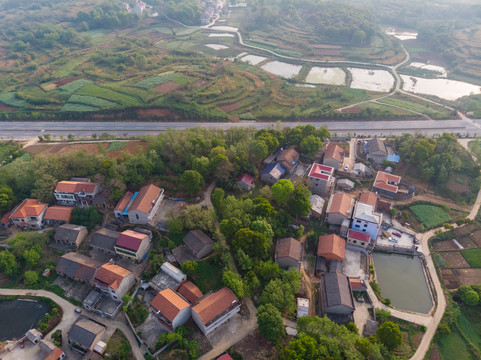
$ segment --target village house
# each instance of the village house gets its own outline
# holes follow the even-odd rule
[[[47,208],[43,218],[44,224],[51,226],[57,226],[65,224],[70,222],[72,216],[73,208],[68,206],[52,206]]]
[[[326,221],[331,225],[341,225],[345,220],[350,221],[355,200],[350,196],[346,194],[341,192],[332,194],[329,200],[326,212]]]
[[[246,173],[244,174],[239,176],[236,183],[243,189],[247,191],[248,191],[252,190],[255,186],[254,182],[254,178],[250,175]]]
[[[329,166],[314,163],[311,167],[308,174],[309,188],[313,194],[317,194],[325,196],[331,193],[334,186],[335,180],[333,176],[334,172],[334,168]]]
[[[185,245],[192,253],[197,259],[201,259],[209,254],[213,250],[214,242],[211,238],[206,235],[202,230],[192,230],[184,237],[183,241]]]
[[[394,198],[398,192],[398,186],[401,181],[401,177],[387,173],[382,171],[378,171],[372,188],[374,193],[375,192],[381,195],[390,198]]]
[[[36,344],[40,342],[41,341],[43,337],[41,332],[40,332],[36,329],[31,329],[27,331],[26,336],[27,340],[28,340],[33,343],[31,344]]]
[[[367,248],[368,248],[369,245],[371,240],[370,234],[350,229],[349,230],[347,236],[347,244],[360,247]]]
[[[192,317],[195,322],[203,333],[206,335],[210,333],[240,311],[240,304],[231,289],[224,287],[223,288],[205,295],[200,299],[197,302],[192,308]]]
[[[167,262],[166,262],[161,265],[161,271],[150,280],[149,286],[157,292],[159,292],[168,288],[175,290],[184,282],[187,280],[187,276],[179,269],[173,265]]]
[[[108,254],[115,255],[116,253],[114,248],[117,241],[120,235],[120,232],[114,231],[106,228],[102,228],[94,233],[90,241],[89,245],[95,250],[103,252]]]
[[[118,265],[108,262],[100,267],[95,275],[93,282],[98,289],[110,295],[113,299],[118,300],[122,298],[130,289],[135,283],[135,278],[132,272]]]
[[[338,272],[330,272],[321,277],[321,285],[319,289],[320,295],[319,297],[320,311],[321,316],[327,315],[332,320],[338,323],[346,323],[354,320],[352,316],[355,309],[354,301],[348,277],[345,275]]]
[[[299,318],[303,316],[308,316],[309,314],[309,299],[305,298],[297,298],[297,318]]]
[[[276,161],[282,165],[287,171],[291,175],[295,170],[298,165],[299,161],[299,157],[300,155],[294,148],[290,148],[288,149],[282,150],[278,156],[277,155]]]
[[[340,179],[339,181],[338,179],[336,186],[341,189],[349,191],[353,189],[355,185],[355,183],[348,179]]]
[[[311,205],[311,211],[309,215],[316,218],[320,218],[322,215],[324,211],[325,200],[318,195],[312,195],[309,197],[309,201]]]
[[[198,299],[200,299],[203,295],[203,294],[199,288],[194,284],[190,281],[184,281],[186,282],[182,282],[176,290],[176,292],[183,296],[186,300],[192,304],[196,303]]]
[[[361,178],[365,177],[370,176],[372,175],[372,171],[369,167],[362,163],[355,163],[352,170],[350,171],[351,175],[353,175]]]
[[[288,270],[291,268],[297,269],[295,270],[300,271],[302,260],[302,243],[294,238],[284,238],[277,241],[275,253],[275,261],[279,266],[280,268]]]
[[[42,204],[39,200],[35,199],[25,199],[20,205],[13,210],[10,216],[11,222],[20,228],[25,229],[40,230],[43,226],[43,218],[45,213],[47,209],[47,204]]]
[[[317,255],[318,257],[322,257],[328,261],[336,260],[342,262],[345,257],[345,253],[346,241],[338,235],[334,234],[328,234],[319,236]]]
[[[50,341],[46,339],[42,339],[39,344],[39,347],[43,352],[46,355],[45,360],[62,360],[66,358],[66,356],[63,350],[56,346]]]
[[[174,331],[180,326],[186,323],[191,315],[191,311],[190,304],[182,297],[171,289],[165,289],[157,294],[150,304],[153,314],[165,325],[171,330]]]
[[[84,240],[88,234],[87,227],[83,226],[71,224],[65,224],[58,227],[55,233],[54,238],[57,245],[65,247],[69,247],[75,249],[77,249]]]
[[[262,172],[261,171],[260,180],[270,185],[274,184],[284,176],[286,172],[286,170],[280,163],[274,162],[266,166]]]
[[[106,330],[106,326],[90,318],[84,316],[80,316],[77,320],[72,326],[68,332],[68,343],[72,349],[84,354],[89,351],[92,351],[104,334]]]
[[[10,215],[11,217],[11,213],[10,211],[6,213],[0,218],[0,227],[7,228],[10,226],[11,222]]]
[[[336,170],[340,168],[343,162],[344,158],[344,150],[339,144],[334,142],[330,142],[327,147],[323,158],[323,164],[331,167],[335,169]]]
[[[74,206],[79,206],[84,207],[92,204],[94,198],[100,190],[100,186],[96,183],[84,181],[59,181],[54,191],[54,195],[59,205]]]
[[[150,225],[159,208],[164,196],[164,190],[152,184],[151,185],[147,185],[141,188],[139,192],[133,193],[127,192],[123,198],[118,203],[114,210],[114,213],[116,217],[125,219],[134,224],[139,224]]]
[[[152,237],[152,235],[150,231],[143,230],[143,232],[132,230],[126,230],[120,234],[114,246],[115,252],[117,254],[131,259],[137,261],[141,261],[145,259],[149,251]]]
[[[389,154],[388,150],[384,142],[377,138],[369,140],[365,143],[366,145],[366,150],[367,154],[366,158],[376,164],[382,164],[387,158]]]
[[[382,219],[382,214],[375,212],[375,207],[371,205],[360,202],[356,203],[353,215],[353,221],[352,219],[351,229],[361,232],[366,233],[370,235],[371,240],[376,240],[381,227]]]
[[[92,258],[74,252],[70,252],[61,256],[56,266],[56,270],[59,275],[65,276],[77,281],[89,283],[92,281],[98,268],[102,265],[102,263]]]

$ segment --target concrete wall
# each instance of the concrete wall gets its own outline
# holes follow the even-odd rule
[[[326,159],[323,159],[323,164],[329,166],[333,167],[335,169],[339,169],[340,165],[341,167],[342,162],[340,162],[334,159],[330,158]]]
[[[192,311],[192,317],[193,319],[196,323],[201,331],[206,335],[210,333],[240,311],[240,304],[238,304],[236,308],[233,309],[229,312],[207,327],[204,324],[197,313],[194,311]]]
[[[379,230],[379,225],[374,223],[369,222],[362,220],[361,219],[359,223],[355,218],[352,223],[351,228],[357,231],[367,233],[370,235],[370,240],[375,240],[377,237]]]
[[[299,262],[296,260],[292,258],[288,257],[284,257],[282,258],[276,258],[276,262],[279,266],[280,268],[288,270],[291,267],[296,269],[299,270]]]
[[[192,313],[191,308],[190,306],[180,311],[174,319],[172,323],[173,330],[175,331],[177,328],[178,327],[184,324],[188,321]]]
[[[345,216],[339,213],[328,213],[326,216],[326,220],[329,224],[334,225],[341,225],[342,223],[346,218]]]

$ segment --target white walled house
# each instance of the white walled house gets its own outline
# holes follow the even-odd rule
[[[37,230],[43,228],[43,218],[48,206],[45,204],[40,203],[40,201],[36,199],[25,199],[18,207],[14,209],[10,217],[11,222],[17,226],[23,229],[30,229]]]
[[[152,184],[142,187],[131,204],[129,209],[127,210],[129,222],[135,224],[143,224],[148,225],[152,223],[152,221],[158,210],[164,197],[164,190]]]
[[[100,186],[96,183],[89,182],[71,181],[59,181],[54,191],[54,195],[58,204],[60,205],[73,206],[87,206],[92,204],[94,197],[98,194],[100,190]]]
[[[151,303],[151,309],[154,315],[171,330],[175,331],[180,326],[186,323],[191,316],[191,308],[189,303],[182,297],[171,289],[165,289],[157,294]]]
[[[354,210],[352,223],[351,225],[351,229],[361,232],[369,234],[371,240],[376,240],[381,227],[382,219],[382,214],[375,212],[374,206],[365,203],[357,202]]]
[[[98,289],[110,295],[114,300],[122,300],[122,298],[132,287],[135,282],[135,278],[132,272],[122,267],[109,262],[103,265],[98,269],[93,282]]]

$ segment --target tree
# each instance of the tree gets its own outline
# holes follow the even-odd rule
[[[0,187],[0,213],[1,213],[10,209],[13,203],[14,199],[13,190],[9,187],[5,185]]]
[[[366,338],[356,339],[355,345],[356,349],[366,358],[368,358],[368,357],[371,352],[371,342]]]
[[[283,319],[281,314],[277,308],[270,304],[269,304],[259,306],[257,313],[257,321],[259,328],[260,333],[264,336],[269,340],[276,342],[280,340],[284,335],[284,330]]]
[[[222,282],[223,280],[224,285],[231,289],[238,298],[241,298],[245,296],[245,286],[240,276],[236,273],[230,270],[226,270],[228,271],[225,271],[222,277]]]
[[[38,281],[38,273],[35,271],[33,271],[29,270],[24,273],[25,281],[25,285],[30,286],[31,286],[37,283]]]
[[[274,236],[274,233],[270,224],[264,219],[262,220],[257,220],[252,222],[251,227],[252,230],[262,234],[266,236],[266,238],[271,242]]]
[[[311,206],[309,198],[312,194],[305,186],[296,187],[292,195],[288,200],[289,209],[292,215],[297,217],[298,216],[306,216],[309,214]]]
[[[215,223],[216,219],[214,210],[209,208],[204,208],[198,205],[191,205],[186,207],[181,211],[180,216],[182,220],[184,228],[190,230],[200,229],[205,232],[214,233],[215,231]]]
[[[193,277],[195,273],[198,266],[198,263],[194,261],[187,261],[183,263],[181,267],[182,271],[183,272],[190,277]]]
[[[217,211],[220,211],[222,207],[223,199],[224,201],[225,194],[224,190],[220,188],[215,188],[211,195],[212,203],[214,207]]]
[[[287,201],[294,190],[294,186],[290,180],[286,179],[282,179],[278,181],[271,187],[272,194],[274,199],[279,206],[281,206],[287,203]]]
[[[183,187],[187,190],[190,195],[196,194],[197,193],[201,190],[205,183],[205,181],[203,177],[198,171],[192,170],[186,170],[182,175],[180,178],[180,182]]]
[[[135,63],[138,68],[142,70],[145,66],[147,62],[146,57],[142,54],[137,54],[135,58]]]
[[[102,225],[103,221],[103,214],[96,209],[96,207],[88,206],[84,208],[75,207],[72,212],[72,216],[71,223],[73,224],[86,226],[89,231],[93,230],[96,225]]]
[[[301,337],[291,341],[288,346],[284,349],[282,358],[288,360],[311,360],[324,359],[328,358],[321,353],[322,349],[314,338],[310,336],[306,335],[301,335]]]
[[[192,170],[194,170],[198,172],[205,178],[208,176],[210,167],[209,164],[209,160],[207,157],[203,156],[202,157],[194,159],[193,163],[192,164]]]
[[[225,219],[221,221],[219,225],[221,233],[228,239],[231,239],[242,226],[242,221],[237,218],[233,218],[229,219]]]
[[[389,350],[393,350],[397,347],[402,344],[403,336],[401,331],[398,325],[392,322],[386,322],[379,326],[376,332],[376,336],[381,343],[386,346]]]
[[[289,285],[283,283],[281,279],[274,279],[269,282],[265,288],[261,296],[261,303],[265,305],[267,304],[271,304],[275,307],[282,313],[286,312],[288,313],[292,313],[296,310],[295,298],[294,294],[291,289]]]
[[[8,250],[3,250],[5,251],[0,252],[0,269],[7,274],[7,275],[12,276],[16,275],[19,269],[19,265],[17,263],[14,255]]]
[[[479,296],[477,292],[471,289],[463,293],[462,300],[466,305],[471,306],[476,306],[479,302]]]
[[[376,318],[381,324],[387,321],[387,320],[391,315],[391,311],[379,308],[375,310],[376,312]]]
[[[26,260],[27,266],[32,267],[33,267],[37,264],[41,257],[42,251],[42,250],[39,245],[35,245],[35,246],[28,250],[24,250],[23,256]]]
[[[38,199],[43,202],[51,203],[54,201],[54,197],[53,192],[58,181],[58,179],[50,174],[42,171],[37,171],[36,176],[35,185],[32,191],[32,196]]]
[[[322,142],[320,138],[316,136],[310,135],[306,137],[301,141],[300,146],[301,151],[309,156],[313,156],[315,155],[317,151],[319,151],[322,146]]]
[[[359,330],[354,322],[350,322],[345,325],[347,329],[351,332],[355,334],[358,334],[359,332]]]
[[[253,262],[251,258],[246,254],[244,252],[242,249],[238,249],[236,253],[237,262],[242,270],[245,271],[251,270],[253,266]]]
[[[248,255],[252,258],[257,259],[261,259],[265,257],[272,243],[266,236],[260,233],[251,230],[246,228],[242,228],[236,233],[232,244],[236,250],[241,249]]]

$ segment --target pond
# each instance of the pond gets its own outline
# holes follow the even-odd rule
[[[293,78],[297,76],[301,70],[302,66],[276,61],[272,61],[261,66],[262,69],[273,74],[280,76],[284,78]]]
[[[331,85],[346,86],[346,75],[344,71],[340,68],[333,68],[313,67],[307,76],[305,82],[313,84],[320,84]]]
[[[419,257],[413,257],[394,254],[390,254],[374,252],[373,257],[377,278],[381,291],[382,297],[390,299],[393,306],[398,309],[422,313],[428,313],[431,309],[433,305],[432,299]]]
[[[0,302],[0,340],[10,340],[14,338],[18,339],[24,335],[29,330],[36,327],[48,311],[48,306],[45,304],[40,302],[23,300],[8,300]]]
[[[348,69],[352,75],[352,81],[350,87],[354,89],[358,89],[381,92],[389,92],[394,85],[395,79],[389,71],[383,70],[373,70],[357,68],[348,68]]]
[[[443,99],[454,101],[464,96],[480,94],[481,90],[479,86],[460,81],[444,79],[427,79],[405,75],[401,75],[403,82],[403,90],[410,92],[436,96]]]

